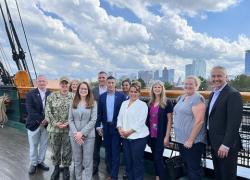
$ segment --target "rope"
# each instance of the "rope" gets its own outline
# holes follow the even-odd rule
[[[28,49],[32,64],[35,74],[36,78],[37,78],[36,68],[35,67],[32,55],[30,49],[28,41],[26,34],[26,31],[25,31],[23,23],[19,9],[19,7],[17,1],[18,0],[15,0],[15,1],[17,8],[19,16],[21,23],[25,38]]]
[[[9,60],[6,55],[4,51],[4,49],[0,41],[0,51],[2,55],[2,59],[4,60],[6,69],[7,69],[9,73],[14,74],[13,72],[14,72],[11,67],[9,61]]]
[[[8,120],[8,118],[6,114],[6,107],[5,102],[9,100],[8,96],[4,94],[3,96],[0,96],[0,125],[3,129],[4,123],[5,125]]]

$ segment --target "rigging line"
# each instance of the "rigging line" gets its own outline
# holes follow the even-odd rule
[[[11,74],[15,74],[12,72],[14,72],[10,65],[9,60],[6,55],[3,47],[0,41],[0,49],[1,53],[6,65],[6,69],[7,68],[10,73],[11,71]]]
[[[13,82],[11,78],[10,73],[9,74],[10,70],[9,70],[6,62],[6,58],[5,60],[2,50],[3,49],[0,45],[0,49],[3,61],[1,59],[0,57],[0,61],[2,69],[3,72],[2,72],[4,76],[8,78],[10,81],[10,83],[14,83]],[[2,61],[3,62],[5,63],[3,65]]]
[[[2,63],[5,69],[9,72],[10,70],[7,65],[6,61],[2,52],[1,46],[0,48],[1,56],[0,57],[0,61],[3,62],[4,63]],[[2,60],[3,60],[4,61],[2,61]]]
[[[14,74],[13,72],[14,72],[10,64],[10,60],[7,56],[3,47],[2,43],[0,41],[0,46],[3,56],[6,60],[9,67],[11,73]],[[11,62],[12,62],[12,61],[11,60]]]
[[[28,49],[32,64],[35,74],[37,80],[37,75],[36,70],[33,59],[30,49],[28,41],[26,34],[26,32],[24,28],[23,22],[21,16],[19,8],[17,1],[18,0],[15,0],[15,1],[17,8],[19,16],[21,23],[25,38]]]

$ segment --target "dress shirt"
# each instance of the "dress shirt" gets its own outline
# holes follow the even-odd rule
[[[106,92],[107,90],[107,86],[102,86],[104,87],[99,86],[99,95],[100,95]]]
[[[46,89],[44,90],[42,90],[38,88],[40,96],[41,96],[42,103],[43,105],[43,110],[45,107],[45,101],[46,93]]]
[[[216,102],[217,99],[220,94],[220,93],[222,90],[227,84],[228,83],[225,84],[219,89],[218,90],[214,89],[213,92],[213,96],[210,103],[209,110],[209,116],[210,114],[215,102]]]
[[[107,122],[112,122],[113,120],[114,109],[115,97],[115,93],[107,93],[106,104],[107,118]]]
[[[148,112],[148,108],[145,102],[142,101],[138,99],[134,102],[128,107],[129,103],[130,100],[127,100],[122,103],[119,113],[118,117],[117,126],[122,128],[126,131],[133,129],[135,132],[130,135],[127,139],[134,139],[143,138],[149,135],[149,132],[148,127],[147,127],[145,122],[146,122]]]
[[[216,101],[224,87],[228,84],[226,83],[219,89],[214,89],[213,92],[213,96],[210,103],[209,108],[209,115],[210,115],[212,109]],[[207,128],[209,131],[209,117],[208,118]],[[222,146],[228,150],[229,150],[229,147],[226,146],[222,144]]]

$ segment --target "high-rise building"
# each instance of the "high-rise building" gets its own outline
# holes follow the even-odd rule
[[[250,50],[246,50],[245,53],[245,73],[246,75],[250,75]]]
[[[167,67],[164,67],[163,71],[162,72],[162,80],[164,83],[168,81],[168,71]]]
[[[194,75],[193,64],[187,64],[185,67],[185,77],[192,75]]]
[[[148,85],[150,82],[150,81],[154,79],[154,77],[153,79],[154,75],[153,71],[139,71],[138,74],[138,78],[139,78],[143,79],[146,84]]]
[[[199,76],[205,78],[206,78],[206,62],[203,60],[193,60],[192,64],[187,64],[185,67],[185,75],[186,77],[192,75],[194,75],[198,77]]]
[[[159,80],[160,78],[159,74],[159,70],[156,70],[154,73],[154,80]]]
[[[198,77],[200,76],[201,77],[206,78],[206,62],[203,60],[193,60],[193,72],[194,70],[193,75],[194,75]]]
[[[174,79],[175,69],[170,69],[166,72],[168,72],[167,77],[168,78],[167,81],[168,82],[172,84],[174,83]]]

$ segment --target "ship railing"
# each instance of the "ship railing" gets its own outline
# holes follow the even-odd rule
[[[250,92],[241,92],[241,95],[244,102],[243,110],[243,114],[242,121],[239,131],[242,141],[242,149],[239,153],[238,160],[238,166],[247,167],[245,168],[250,168],[250,102]],[[176,102],[176,98],[182,94],[185,93],[181,90],[167,90],[166,93],[166,97],[172,100],[174,105]],[[22,98],[24,99],[26,95],[26,93],[32,88],[27,88],[23,87],[18,89],[19,95],[22,100]],[[146,102],[148,102],[149,98],[149,91],[147,90],[142,90],[141,95],[141,99]],[[172,144],[172,149],[178,152],[178,146],[176,144],[175,140],[174,133],[172,130],[171,136]],[[203,158],[206,160],[211,160],[210,146],[207,146],[206,149],[206,153],[205,153]],[[200,95],[201,94],[207,99],[208,99],[211,92],[209,91],[200,91]],[[164,156],[169,156],[170,153],[167,151],[170,149],[166,149],[166,152],[164,152]],[[146,151],[150,152],[150,148],[146,147]],[[50,89],[54,91],[57,89]]]

